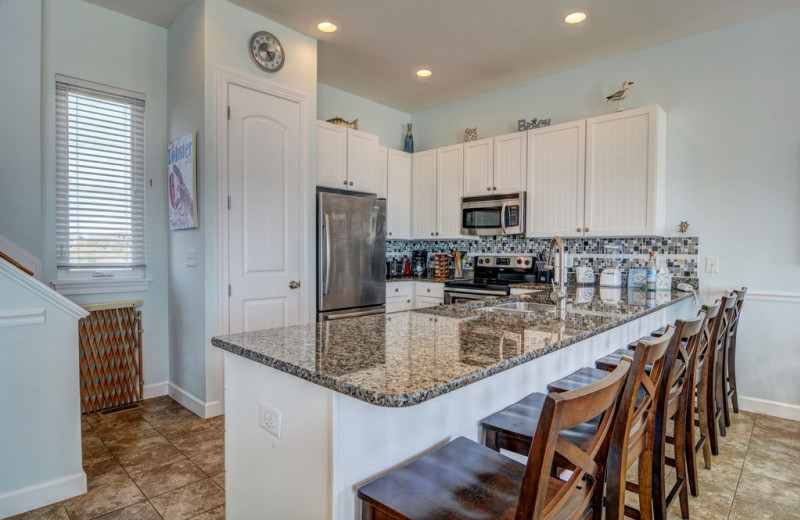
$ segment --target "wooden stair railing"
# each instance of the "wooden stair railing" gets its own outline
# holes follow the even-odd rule
[[[0,257],[7,261],[30,276],[34,276],[34,272],[22,265],[18,262],[4,253],[0,251]]]

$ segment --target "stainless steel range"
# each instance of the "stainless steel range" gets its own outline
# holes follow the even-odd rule
[[[536,260],[535,256],[522,255],[518,256],[478,256],[475,260],[474,282],[461,281],[447,282],[444,289],[444,303],[448,304],[500,297],[510,294],[510,285],[515,283],[536,282]]]

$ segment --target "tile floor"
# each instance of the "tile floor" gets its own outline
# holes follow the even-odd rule
[[[204,421],[167,397],[145,400],[142,408],[105,417],[89,416],[83,420],[83,455],[89,490],[87,494],[17,516],[12,520],[77,520],[92,519],[115,520],[211,520],[224,519],[224,437],[222,416]],[[700,497],[690,499],[690,516],[692,520],[725,520],[800,519],[800,422],[742,412],[733,415],[733,424],[721,442],[720,455],[712,458],[712,470],[699,469]],[[670,520],[680,518],[677,503],[670,511]]]
[[[224,493],[224,420],[223,416],[203,420],[167,396],[145,400],[140,408],[107,416],[87,415],[82,421],[83,462],[88,482],[88,493],[65,501],[17,516],[12,520],[86,520],[91,519],[114,520],[219,520],[225,518]]]

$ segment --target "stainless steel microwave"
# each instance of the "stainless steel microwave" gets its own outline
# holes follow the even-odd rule
[[[465,235],[506,235],[521,234],[525,232],[526,191],[517,193],[467,197],[462,197],[461,212],[461,233]]]

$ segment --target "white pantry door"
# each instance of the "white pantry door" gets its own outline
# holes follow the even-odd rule
[[[228,217],[229,315],[229,332],[234,333],[294,325],[300,322],[300,289],[289,287],[294,282],[301,282],[300,257],[302,250],[303,222],[300,180],[301,175],[300,144],[300,107],[298,103],[234,84],[229,84],[230,117],[228,127],[230,208]]]

